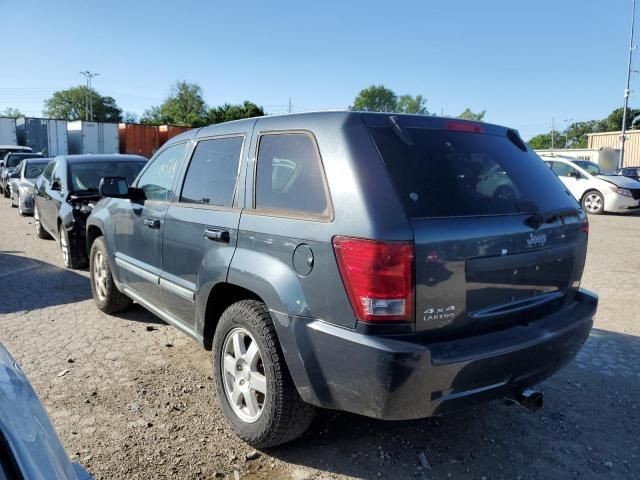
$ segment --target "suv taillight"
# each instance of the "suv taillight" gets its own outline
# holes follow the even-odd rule
[[[370,322],[408,321],[413,319],[414,284],[413,277],[414,247],[412,242],[386,242],[346,237],[334,237],[333,245],[342,279],[352,306],[358,320]]]

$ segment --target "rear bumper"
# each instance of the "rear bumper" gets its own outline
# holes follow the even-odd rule
[[[540,382],[554,373],[573,358],[588,336],[592,326],[592,318],[597,308],[598,297],[581,289],[575,301],[561,311],[527,326],[517,326],[510,329],[460,340],[424,345],[391,338],[368,336],[312,319],[292,318],[272,311],[277,322],[280,339],[291,374],[300,394],[305,401],[321,407],[348,411],[376,418],[394,420],[421,418],[443,414],[468,405],[506,396]]]

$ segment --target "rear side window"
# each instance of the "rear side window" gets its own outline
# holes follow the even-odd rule
[[[217,139],[205,140],[199,142],[192,157],[185,179],[180,201],[186,203],[191,203],[231,207],[237,178],[238,165],[244,137],[230,137]]]
[[[258,151],[256,178],[255,205],[256,209],[273,210],[322,216],[327,215],[329,210],[321,161],[314,140],[311,135],[304,133],[287,133],[285,134],[266,134],[261,136]]]
[[[408,215],[413,218],[424,217],[447,217],[533,213],[542,209],[573,206],[560,183],[553,176],[546,165],[536,156],[519,148],[515,143],[505,136],[466,132],[420,128],[408,128],[404,130],[409,138],[403,138],[389,127],[373,127],[370,131]]]

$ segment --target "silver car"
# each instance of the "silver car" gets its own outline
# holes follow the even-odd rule
[[[0,453],[0,478],[49,479],[80,480],[91,479],[91,475],[78,464],[69,460],[53,426],[30,383],[8,351],[0,343]]]
[[[34,182],[37,177],[41,175],[47,164],[53,159],[47,158],[33,158],[22,160],[19,164],[9,178],[9,194],[12,207],[18,206],[19,215],[23,215],[33,214],[34,206],[33,198],[34,192]]]

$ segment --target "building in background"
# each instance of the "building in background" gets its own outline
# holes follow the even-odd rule
[[[588,148],[598,150],[611,149],[619,153],[621,131],[607,132],[587,134],[588,138]],[[624,163],[624,167],[640,166],[640,130],[626,130],[626,137]]]

